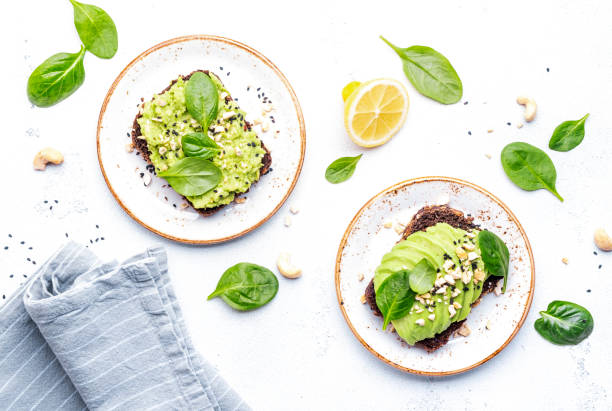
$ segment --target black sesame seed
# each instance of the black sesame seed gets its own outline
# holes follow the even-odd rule
[[[21,245],[25,244],[25,241],[21,241],[20,243]]]
[[[598,255],[597,251],[593,251],[594,256],[595,255]]]
[[[220,68],[221,72],[223,69],[223,67],[221,65]]]
[[[591,292],[591,289],[587,289],[586,292],[589,293]]]
[[[472,135],[471,131],[468,131],[468,135]]]
[[[506,125],[511,126],[511,123],[509,122],[506,123],[508,124]]]
[[[548,68],[545,69],[547,70],[545,71],[550,72],[550,69]]]
[[[468,103],[468,101],[466,101],[465,100],[464,105],[467,105]]]
[[[598,269],[601,269],[602,268],[602,264],[601,263],[598,267]]]
[[[68,238],[69,237],[68,233],[65,233],[65,237]]]
[[[100,240],[103,241],[106,239],[103,237],[101,237]]]
[[[260,91],[261,89],[261,87],[259,87],[258,86],[257,91]]]
[[[4,250],[8,250],[9,248],[10,247],[6,246],[5,245]]]

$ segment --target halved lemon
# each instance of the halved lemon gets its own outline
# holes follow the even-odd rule
[[[392,79],[376,79],[363,83],[355,88],[345,102],[344,120],[346,129],[353,142],[362,147],[373,147],[381,145],[390,140],[399,130],[405,121],[409,106],[409,97],[406,89],[399,81]]]

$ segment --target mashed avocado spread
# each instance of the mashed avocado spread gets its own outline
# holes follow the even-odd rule
[[[229,94],[217,77],[211,73],[210,77],[218,90],[219,98],[217,119],[208,130],[209,135],[223,150],[210,160],[223,172],[223,178],[216,188],[202,195],[187,198],[197,209],[207,209],[231,203],[236,195],[247,191],[253,183],[259,179],[263,156],[267,152],[261,147],[261,142],[254,131],[245,130],[245,112],[241,110],[235,101],[225,98]],[[155,95],[152,100],[145,103],[142,115],[138,120],[142,134],[148,145],[151,161],[157,172],[164,171],[184,156],[181,146],[181,137],[186,134],[203,131],[199,123],[188,113],[185,103],[185,82],[181,76],[166,92]]]
[[[448,328],[452,323],[465,319],[469,313],[473,302],[481,295],[483,282],[487,279],[477,242],[477,230],[467,232],[444,223],[439,223],[423,231],[415,232],[395,245],[391,251],[384,255],[382,261],[376,270],[374,278],[375,291],[387,277],[396,272],[405,269],[411,269],[424,257],[437,271],[437,277],[433,288],[427,293],[418,296],[410,312],[404,317],[391,321],[398,335],[411,345],[421,340],[432,337]]]

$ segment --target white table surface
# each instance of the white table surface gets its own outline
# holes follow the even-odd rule
[[[161,242],[168,249],[172,278],[196,346],[257,410],[367,409],[612,409],[612,329],[609,315],[612,290],[612,253],[594,255],[593,230],[603,224],[612,232],[612,130],[609,118],[612,111],[612,3],[604,1],[420,2],[355,1],[335,4],[330,1],[293,2],[97,1],[113,18],[119,30],[119,51],[112,60],[101,60],[90,54],[85,57],[86,82],[72,97],[49,109],[34,108],[26,99],[26,81],[33,68],[56,51],[76,52],[80,45],[72,23],[72,8],[67,1],[10,2],[3,6],[2,91],[3,196],[0,205],[0,293],[8,296],[35,267],[27,258],[42,262],[66,237],[94,244],[90,247],[104,257],[125,256]],[[95,140],[97,116],[105,93],[119,71],[141,51],[166,39],[194,33],[215,34],[246,42],[276,63],[292,83],[304,111],[307,128],[307,153],[301,177],[287,204],[269,222],[251,234],[229,243],[206,248],[172,243],[147,231],[125,214],[108,191],[98,167]],[[445,175],[469,180],[495,193],[517,214],[532,243],[536,264],[536,290],[529,318],[514,340],[496,358],[468,373],[448,378],[427,378],[404,374],[372,357],[354,338],[341,315],[336,298],[333,272],[338,243],[352,216],[371,196],[395,182],[426,175]],[[377,149],[363,150],[351,143],[343,128],[341,89],[346,82],[387,76],[406,83],[412,104],[405,126],[391,142]],[[555,126],[565,120],[579,118],[589,111],[585,142],[570,153],[548,152],[558,168],[557,190],[566,198],[563,204],[544,190],[528,193],[517,188],[505,177],[498,158],[504,144],[524,140],[544,149]],[[224,269],[242,260],[273,267],[279,251],[290,250],[305,270],[302,278],[292,281],[281,278],[279,295],[266,307],[249,313],[235,312],[219,300],[205,301]],[[396,55],[378,37],[381,33],[400,46],[419,44],[433,47],[449,57],[464,83],[463,102],[447,107],[422,97],[407,83]],[[532,327],[539,313],[552,299],[566,299],[586,306],[595,318],[595,330],[589,339],[574,347],[557,347],[542,339]],[[336,157],[365,153],[352,179],[338,186],[324,180],[324,169]],[[30,164],[35,153],[44,146],[54,146],[66,154],[64,165],[36,173]],[[518,94],[529,94],[539,102],[536,121],[517,130],[523,109],[514,102]],[[289,228],[282,225],[292,203],[302,209]]]

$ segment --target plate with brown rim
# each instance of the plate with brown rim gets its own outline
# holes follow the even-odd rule
[[[98,120],[97,137],[98,158],[103,176],[111,192],[122,208],[135,220],[148,229],[164,237],[177,241],[195,244],[210,244],[224,242],[241,236],[259,227],[278,211],[292,191],[300,174],[305,153],[305,126],[299,102],[289,82],[276,66],[262,54],[248,46],[231,39],[207,35],[192,35],[169,40],[156,45],[137,56],[119,75],[111,86],[104,100]],[[267,130],[256,124],[254,129],[272,155],[271,171],[259,179],[243,197],[244,201],[227,205],[211,216],[204,217],[187,205],[184,199],[170,188],[164,180],[154,175],[150,184],[143,184],[143,175],[149,172],[138,150],[130,152],[126,149],[131,141],[130,132],[140,104],[163,90],[180,75],[186,75],[196,70],[209,70],[219,77],[234,99],[247,114],[247,119],[252,123],[264,116],[273,116],[273,121],[265,121]],[[264,97],[273,103],[273,112],[264,113]]]
[[[386,189],[369,200],[357,213],[350,223],[341,241],[336,259],[335,280],[337,296],[342,313],[352,333],[367,350],[381,360],[398,369],[415,374],[440,376],[461,373],[483,364],[494,357],[509,344],[524,323],[531,305],[535,281],[535,268],[531,246],[524,230],[516,217],[502,201],[484,189],[472,183],[449,177],[423,177],[402,182]],[[382,330],[382,322],[363,301],[364,291],[383,255],[390,250],[401,237],[403,228],[422,207],[446,202],[449,206],[475,218],[474,223],[497,234],[508,246],[510,253],[510,269],[506,293],[497,296],[493,293],[483,296],[480,303],[472,309],[466,321],[471,333],[466,338],[455,334],[446,345],[430,353],[417,346],[410,346],[392,332]]]

